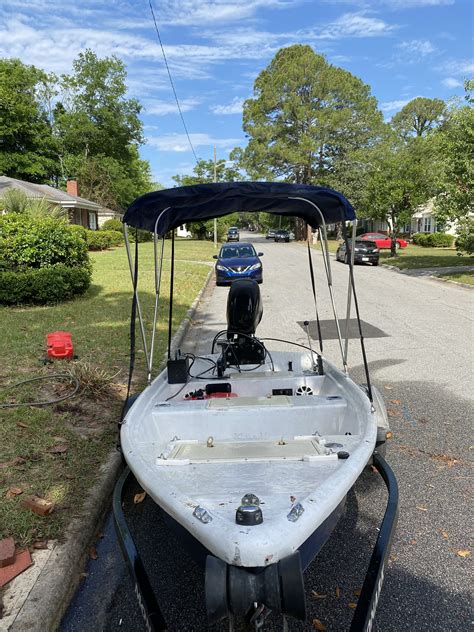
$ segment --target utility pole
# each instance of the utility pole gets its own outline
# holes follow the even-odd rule
[[[217,173],[216,152],[216,146],[214,146],[214,181],[216,184],[217,180]],[[217,248],[217,218],[214,218],[214,247]]]

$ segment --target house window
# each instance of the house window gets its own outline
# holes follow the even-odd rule
[[[89,229],[93,230],[97,230],[97,217],[95,212],[89,212],[88,215],[88,219]]]
[[[427,233],[431,232],[431,217],[429,216],[425,216],[423,219],[423,232]]]

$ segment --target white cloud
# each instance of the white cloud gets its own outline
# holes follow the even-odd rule
[[[391,112],[402,109],[402,108],[413,99],[404,99],[402,100],[397,100],[386,102],[380,104],[380,108],[382,112]]]
[[[216,114],[221,115],[242,114],[243,103],[245,99],[238,97],[234,97],[231,103],[226,105],[216,105],[210,107],[211,111]]]
[[[444,79],[440,82],[446,87],[452,89],[460,87],[463,85],[462,82],[457,79],[450,77]]]
[[[384,36],[392,32],[396,28],[396,25],[390,25],[380,19],[366,15],[364,11],[356,13],[349,13],[343,14],[340,18],[313,32],[316,39],[364,38],[367,37],[375,37]]]
[[[398,48],[412,57],[415,56],[419,56],[423,57],[430,54],[434,53],[436,49],[434,45],[430,41],[426,40],[418,40],[414,39],[416,40],[405,41],[399,44]]]
[[[454,4],[455,0],[384,0],[384,3],[389,5],[394,9],[404,9],[419,8],[431,6],[446,6]]]
[[[457,76],[466,77],[472,76],[474,73],[474,62],[471,60],[448,60],[440,65],[439,70],[448,74]]]
[[[162,151],[179,152],[183,152],[190,151],[190,146],[186,134],[171,134],[158,137],[149,137],[148,144],[153,146]],[[242,142],[242,138],[229,138],[225,139],[219,138],[215,138],[205,133],[189,133],[193,148],[214,146],[225,149],[230,149]]]
[[[146,113],[161,116],[172,114],[179,115],[179,111],[175,100],[171,101],[153,100],[149,99],[144,101],[144,109]],[[191,110],[200,104],[200,100],[194,99],[184,99],[179,101],[181,111],[184,112]]]
[[[232,0],[215,0],[211,1],[201,0],[169,0],[165,3],[161,0],[159,4],[160,14],[158,23],[166,25],[189,25],[193,26],[202,24],[238,22],[255,16],[260,9],[265,10],[287,8],[301,3],[301,0],[247,0],[243,2],[236,2]],[[157,0],[154,7],[158,6]]]

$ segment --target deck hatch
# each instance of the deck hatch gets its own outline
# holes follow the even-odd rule
[[[261,461],[290,460],[294,461],[311,460],[315,457],[326,459],[338,456],[331,454],[326,454],[327,450],[314,439],[304,438],[300,439],[291,439],[280,442],[276,440],[268,441],[224,442],[216,442],[212,448],[207,447],[206,442],[196,442],[178,441],[173,449],[166,458],[171,461],[186,461],[193,463],[249,461]]]

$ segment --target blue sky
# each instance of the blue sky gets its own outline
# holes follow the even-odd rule
[[[232,147],[246,145],[242,129],[242,101],[252,96],[254,79],[268,64],[278,49],[296,43],[309,44],[332,63],[348,70],[369,84],[387,120],[415,96],[448,99],[462,94],[463,79],[474,75],[473,48],[473,2],[469,0],[245,0],[152,0],[172,75],[190,136],[199,159],[212,159],[215,144],[218,158],[227,158]],[[194,162],[177,110],[151,17],[148,0],[134,0],[110,2],[94,0],[1,0],[0,31],[0,57],[18,57],[24,62],[58,73],[70,73],[72,60],[84,49],[91,48],[101,57],[116,54],[127,65],[130,94],[140,100],[144,107],[142,115],[147,143],[141,150],[142,157],[150,161],[154,179],[167,186],[173,186],[172,175],[191,173]]]

